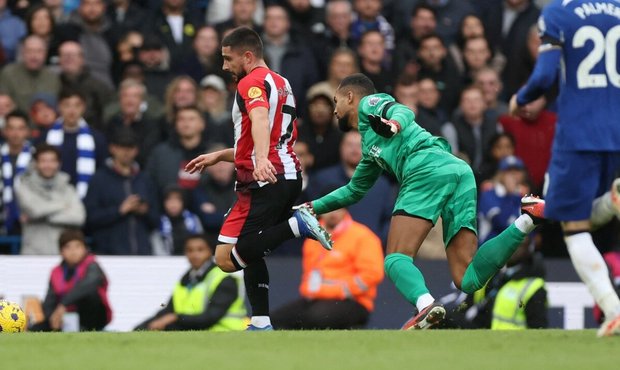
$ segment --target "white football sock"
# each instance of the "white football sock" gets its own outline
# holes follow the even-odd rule
[[[603,226],[609,222],[610,222],[614,215],[616,215],[616,211],[612,203],[611,197],[611,193],[609,191],[604,194],[593,201],[592,210],[590,220],[593,228],[597,228]]]
[[[250,322],[252,326],[263,328],[269,325],[271,325],[270,317],[268,316],[252,316],[251,318],[251,322]]]
[[[419,312],[433,303],[435,300],[431,294],[429,293],[425,293],[416,300],[416,306]]]
[[[290,217],[288,220],[289,225],[295,237],[299,238],[301,235],[300,236],[299,226],[296,218],[294,217]]]
[[[517,228],[518,229],[525,234],[528,234],[533,231],[536,227],[531,217],[532,216],[530,216],[526,214],[521,214],[514,222],[514,223]]]
[[[604,313],[605,317],[610,318],[617,316],[620,312],[620,300],[613,287],[609,276],[609,272],[606,264],[600,253],[594,244],[590,232],[584,232],[577,234],[568,236],[564,238],[571,259],[574,267],[581,279],[587,286],[594,299]]]

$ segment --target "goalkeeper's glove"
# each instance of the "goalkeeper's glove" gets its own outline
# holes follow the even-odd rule
[[[384,119],[378,115],[374,115],[370,114],[368,117],[371,127],[375,133],[381,136],[386,138],[390,138],[399,133],[401,129],[401,125],[397,121]]]

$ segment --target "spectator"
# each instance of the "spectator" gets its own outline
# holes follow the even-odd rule
[[[440,93],[440,100],[439,104],[444,111],[451,112],[456,108],[462,87],[462,78],[450,56],[447,54],[447,50],[441,38],[436,34],[432,34],[424,37],[420,41],[420,47],[418,51],[418,59],[420,66],[418,74],[418,79],[429,78],[436,82],[436,86]]]
[[[184,246],[185,240],[193,235],[202,234],[203,228],[200,219],[193,213],[188,210],[184,204],[185,198],[183,190],[177,186],[173,185],[165,190],[163,197],[163,211],[160,217],[158,227],[152,239],[153,250],[155,255],[182,255],[184,251]]]
[[[364,34],[369,31],[378,31],[383,37],[385,50],[383,62],[385,66],[391,66],[392,54],[395,47],[395,36],[393,28],[387,20],[381,14],[383,0],[353,0],[354,14],[354,18],[351,27],[351,36],[353,40],[360,43]]]
[[[327,78],[325,81],[319,82],[311,86],[307,92],[307,96],[316,94],[318,91],[327,92],[330,97],[333,97],[342,79],[351,74],[359,72],[357,60],[357,55],[350,49],[344,47],[335,50],[331,55],[328,68]]]
[[[106,84],[109,88],[113,88],[113,80],[111,75],[113,58],[112,52],[115,41],[113,37],[113,30],[110,22],[106,15],[106,11],[107,3],[103,0],[81,0],[78,8],[76,12],[71,14],[67,23],[58,26],[58,39],[59,45],[66,41],[76,41],[82,46],[85,63],[94,77]]]
[[[302,38],[308,41],[312,40],[314,35],[325,31],[325,15],[323,7],[318,7],[310,0],[286,0],[284,4],[291,19],[291,29],[296,33],[302,36]]]
[[[159,38],[154,35],[146,35],[143,43],[138,52],[138,60],[140,67],[144,70],[140,71],[143,75],[143,80],[148,92],[160,101],[164,100],[166,88],[174,77],[173,73],[170,70],[170,55]],[[137,77],[126,75],[123,79],[128,77],[135,78]]]
[[[527,171],[523,161],[519,158],[511,155],[500,160],[497,173],[493,182],[487,189],[481,191],[480,198],[478,206],[479,210],[479,245],[483,244],[486,241],[498,235],[520,215],[521,199],[527,192],[528,188],[527,183]]]
[[[14,62],[18,45],[20,39],[25,36],[27,31],[24,22],[18,17],[13,15],[7,5],[7,0],[0,0],[0,44],[4,50],[5,56],[5,62]]]
[[[400,103],[408,107],[416,114],[415,118],[415,122],[433,135],[437,136],[441,136],[443,123],[438,118],[433,115],[428,113],[425,109],[418,109],[418,103],[419,87],[417,82],[411,77],[404,76],[398,79],[396,82],[394,90],[394,98]]]
[[[557,117],[556,113],[550,111],[545,109],[546,102],[546,98],[543,96],[538,99],[531,102],[520,109],[517,116],[503,115],[498,119],[505,132],[511,134],[515,140],[515,155],[522,158],[528,170],[534,189],[538,190],[542,190],[545,176],[551,156],[551,151]]]
[[[111,101],[114,93],[112,89],[105,83],[93,75],[85,64],[83,51],[81,45],[74,41],[66,41],[60,45],[58,53],[59,57],[60,75],[61,85],[63,89],[79,91],[85,97],[86,107],[84,114],[84,119],[88,122],[90,126],[102,131],[104,127],[102,119],[104,106]]]
[[[399,39],[396,45],[394,60],[394,69],[396,73],[405,73],[415,75],[417,72],[417,67],[415,67],[416,54],[419,48],[422,38],[435,33],[437,24],[436,14],[434,9],[424,2],[419,2],[412,11],[409,23],[410,33]]]
[[[504,71],[504,80],[506,83],[511,82],[517,89],[523,86],[527,81],[534,68],[538,54],[538,48],[541,44],[541,40],[537,24],[533,24],[527,33],[526,43],[521,46],[521,51],[513,57],[520,59],[511,62],[510,68],[513,68],[513,72],[509,75]]]
[[[215,27],[220,37],[223,37],[225,33],[235,28],[244,26],[252,29],[259,34],[262,30],[260,26],[254,21],[253,17],[258,8],[258,0],[232,0],[232,16],[227,20],[217,24]]]
[[[490,149],[490,140],[497,132],[497,122],[489,120],[484,114],[486,108],[482,92],[479,88],[471,86],[463,90],[461,95],[460,112],[456,114],[452,122],[457,132],[458,144],[458,150],[467,158],[475,174],[479,176],[479,172],[484,158],[484,154]]]
[[[495,176],[498,171],[499,163],[505,158],[515,155],[515,141],[512,135],[502,132],[493,136],[490,141],[489,149],[485,154],[485,158],[481,166],[480,173],[478,178],[481,190],[488,190],[492,185],[493,181],[495,181]]]
[[[200,82],[206,75],[214,74],[223,77],[225,76],[222,69],[223,60],[221,56],[221,51],[219,43],[219,35],[213,26],[203,26],[197,30],[196,35],[193,41],[192,49],[182,66],[181,72],[193,78],[196,83]]]
[[[207,75],[200,82],[200,90],[199,107],[205,114],[205,119],[208,123],[207,138],[209,142],[225,144],[227,148],[234,146],[234,130],[231,111],[228,102],[228,91],[225,83],[223,79],[216,75]]]
[[[100,254],[123,255],[152,255],[152,250],[150,242],[150,232],[156,227],[158,218],[157,202],[152,185],[147,175],[141,172],[136,164],[135,159],[138,153],[138,143],[137,139],[131,130],[118,131],[109,146],[111,157],[102,168],[95,173],[84,202],[87,210],[87,228],[92,234],[94,250]]]
[[[6,142],[0,145],[0,157],[1,163],[0,172],[2,176],[2,181],[0,185],[2,196],[1,210],[2,226],[2,233],[10,235],[20,235],[21,231],[20,216],[20,212],[15,193],[14,185],[16,177],[26,170],[31,160],[32,150],[31,144],[28,140],[30,132],[28,121],[28,117],[23,113],[19,111],[13,111],[6,116],[6,122],[2,132]]]
[[[21,43],[20,56],[19,61],[11,64],[4,67],[0,73],[0,89],[11,96],[20,110],[28,111],[31,99],[34,94],[40,92],[46,92],[54,95],[58,94],[60,87],[60,81],[57,75],[45,66],[45,62],[47,53],[47,47],[44,40],[40,37],[35,35],[30,35],[23,39]]]
[[[497,71],[488,67],[482,67],[474,76],[474,85],[482,90],[487,109],[485,113],[492,121],[497,121],[501,115],[508,113],[508,105],[499,99],[502,92],[503,86],[499,75]]]
[[[281,6],[277,5],[270,5],[265,10],[264,32],[262,38],[264,45],[265,56],[268,61],[270,69],[280,74],[288,79],[294,95],[296,98],[296,104],[298,115],[302,117],[306,110],[305,94],[309,87],[318,81],[318,71],[314,57],[311,50],[294,34],[289,33],[290,27],[290,21],[285,9]]]
[[[489,67],[492,55],[487,40],[483,37],[472,37],[465,41],[463,49],[463,60],[465,68],[464,76],[464,84],[468,85],[472,83],[477,73],[483,69]]]
[[[189,174],[184,171],[185,165],[192,159],[205,152],[207,148],[203,138],[205,127],[204,119],[200,111],[195,107],[190,106],[178,109],[175,120],[175,133],[165,142],[161,143],[154,148],[147,162],[146,169],[154,184],[158,195],[158,199],[162,199],[161,197],[168,186],[176,184],[190,193],[188,203],[191,211],[200,214],[200,205],[196,200],[205,198],[197,195],[204,186],[207,176],[198,174]]]
[[[177,72],[181,70],[182,64],[190,54],[192,49],[192,45],[196,32],[202,24],[197,14],[193,13],[188,9],[186,0],[162,0],[160,8],[156,10],[152,17],[148,20],[143,33],[157,35],[163,42],[170,54],[170,59],[171,63],[170,67],[173,72]]]
[[[176,116],[179,110],[186,107],[193,107],[197,105],[198,99],[198,85],[191,77],[182,75],[175,78],[167,85],[164,103],[165,109],[165,115],[160,122],[160,129],[164,138],[170,137],[173,133],[175,129],[175,122]]]
[[[58,24],[66,21],[69,15],[65,11],[63,4],[64,0],[43,0],[42,2],[51,12],[53,16],[55,23]]]
[[[106,124],[106,136],[109,141],[118,134],[117,132],[126,128],[130,129],[138,140],[139,144],[138,154],[136,160],[141,167],[145,165],[148,157],[153,148],[160,142],[162,135],[160,131],[160,126],[157,120],[147,114],[146,89],[142,83],[131,79],[125,79],[119,87],[119,94],[120,112],[114,115]]]
[[[48,130],[52,127],[58,116],[57,98],[51,94],[45,93],[38,93],[33,96],[29,113],[31,125],[32,126],[31,135],[32,140],[36,142],[42,141],[41,137],[46,135]]]
[[[3,129],[5,127],[6,117],[9,113],[15,110],[16,106],[11,96],[7,93],[0,91],[0,129]]]
[[[395,198],[394,190],[387,179],[381,175],[369,191],[368,195],[348,209],[354,220],[367,226],[385,242]],[[356,131],[351,131],[344,134],[340,147],[340,163],[317,172],[311,176],[307,192],[311,199],[317,199],[321,191],[329,187],[335,187],[342,186],[349,182],[361,158],[361,135]]]
[[[385,40],[382,34],[377,31],[372,30],[366,32],[361,36],[358,48],[358,52],[360,60],[360,71],[370,78],[378,92],[391,93],[393,85],[393,76],[389,67],[385,67],[383,63],[386,51],[385,46]]]
[[[16,180],[15,190],[20,209],[22,226],[22,238],[21,255],[54,255],[59,252],[54,246],[64,229],[68,227],[80,228],[84,223],[86,216],[85,209],[76,190],[69,182],[69,175],[60,172],[61,157],[58,149],[42,142],[36,147],[33,164],[21,175]]]
[[[342,134],[337,128],[334,119],[334,112],[333,94],[331,97],[325,92],[315,90],[313,95],[308,95],[308,117],[299,128],[299,138],[308,144],[314,157],[314,161],[313,170],[317,170],[334,165],[339,162],[339,148],[342,138]]]
[[[72,325],[67,322],[67,313],[76,313],[79,317],[79,331],[100,331],[112,320],[112,314],[107,295],[108,282],[106,276],[96,260],[95,256],[89,253],[84,236],[81,231],[74,229],[68,229],[61,234],[58,240],[59,249],[62,259],[61,263],[52,270],[48,290],[43,305],[45,320],[30,327],[29,331],[61,331],[66,324]]]
[[[507,59],[502,78],[504,86],[504,94],[508,97],[512,96],[522,84],[526,81],[529,74],[516,73],[524,59],[523,57],[526,53],[526,46],[529,28],[536,23],[540,14],[539,10],[531,0],[504,0],[492,2],[482,10],[481,15],[488,36],[493,49],[501,51]]]
[[[243,278],[236,274],[228,274],[221,271],[213,261],[213,253],[210,246],[204,238],[197,234],[188,238],[185,242],[185,255],[190,264],[190,268],[176,285],[168,304],[153,317],[138,325],[134,330],[200,330],[221,331],[242,330],[246,328],[245,320],[246,312],[244,302],[244,289]]]
[[[302,170],[302,191],[301,198],[298,204],[300,204],[310,200],[306,193],[309,185],[311,168],[313,167],[315,158],[310,150],[310,146],[305,141],[298,139],[295,144],[294,149],[301,166]],[[298,240],[297,238],[293,240]]]
[[[461,23],[462,19],[466,16],[474,13],[474,9],[472,6],[470,1],[454,0],[423,0],[435,10],[437,21],[437,32],[445,43],[449,44],[454,41],[458,31],[458,27]]]
[[[418,86],[418,97],[417,116],[425,119],[422,122],[433,120],[439,122],[441,127],[441,135],[448,141],[452,148],[453,153],[458,152],[458,141],[456,131],[453,125],[448,122],[447,114],[439,107],[440,95],[436,82],[430,78],[421,78],[417,84]]]
[[[139,31],[127,31],[115,44],[115,56],[113,65],[112,76],[116,86],[118,85],[122,79],[123,67],[130,63],[138,61],[138,52],[144,42],[144,37]]]
[[[325,72],[325,68],[328,64],[328,61],[333,60],[333,53],[339,49],[355,49],[357,45],[351,36],[351,25],[353,21],[352,10],[352,6],[349,0],[331,0],[325,4],[325,13],[326,27],[324,31],[316,35],[317,42],[314,43],[316,58],[317,56],[321,77],[330,71]]]
[[[50,51],[49,47],[55,43],[54,39],[55,23],[54,17],[51,10],[43,4],[39,4],[30,8],[26,16],[26,21],[27,33],[30,35],[35,35],[40,37],[45,40],[48,48],[48,57],[50,56],[49,51]]]
[[[121,37],[129,32],[139,30],[143,25],[146,20],[145,14],[146,12],[136,1],[128,0],[114,0],[109,2],[109,5],[107,9],[107,17],[111,23],[111,28],[113,32],[112,44],[116,44],[121,38]]]
[[[227,162],[220,162],[207,168],[207,179],[204,186],[207,202],[202,206],[203,220],[203,224],[207,230],[207,236],[215,242],[217,242],[217,238],[225,216],[228,211],[233,204],[236,198],[234,189],[235,177],[234,164]],[[226,146],[216,144],[209,147],[209,151],[212,152],[226,148]]]
[[[80,198],[84,198],[88,189],[89,183],[97,168],[102,166],[107,156],[107,147],[105,138],[102,133],[90,127],[83,117],[85,109],[85,99],[78,91],[64,90],[59,94],[59,103],[60,117],[47,132],[44,140],[49,144],[59,148],[62,160],[61,170],[70,176],[72,185],[76,186]]]
[[[365,326],[374,307],[377,287],[383,279],[383,255],[380,239],[367,227],[353,220],[346,209],[339,209],[320,216],[326,231],[331,232],[334,245],[332,252],[326,252],[316,241],[306,240],[303,246],[303,268],[301,284],[299,290],[302,297],[282,306],[270,315],[275,329],[359,329]]]

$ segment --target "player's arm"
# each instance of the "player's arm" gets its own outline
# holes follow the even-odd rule
[[[534,70],[527,82],[526,85],[521,88],[516,95],[516,102],[518,106],[522,106],[531,102],[541,96],[552,86],[556,79],[557,75],[557,71],[562,54],[561,48],[549,43],[541,45]]]
[[[217,163],[221,161],[230,162],[234,162],[234,148],[229,148],[218,151],[201,155],[191,160],[185,167],[185,171],[191,174],[197,172],[201,173],[208,167]]]
[[[373,185],[380,176],[382,169],[371,160],[367,158],[362,158],[355,171],[350,181],[345,185],[318,199],[311,202],[313,209],[316,214],[323,214],[337,209],[346,207],[357,202],[363,198],[363,197]]]
[[[413,112],[407,107],[394,101],[391,101],[380,105],[376,112],[368,115],[369,122],[373,131],[383,137],[390,138],[394,136],[400,132],[412,122],[414,121],[415,116]]]
[[[268,159],[270,140],[270,129],[268,109],[262,106],[258,106],[249,111],[249,117],[252,123],[251,128],[251,133],[254,145],[254,152],[256,160],[255,168],[253,173],[255,181],[266,181],[272,183],[276,183],[276,171],[274,167]]]

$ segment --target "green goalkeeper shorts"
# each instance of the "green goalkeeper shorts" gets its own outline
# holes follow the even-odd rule
[[[419,151],[409,158],[403,167],[405,172],[395,205],[393,214],[404,214],[430,220],[434,225],[440,215],[443,221],[443,236],[445,244],[448,245],[450,241],[461,228],[467,228],[476,233],[477,227],[477,190],[474,175],[469,165],[446,151],[432,148]]]

